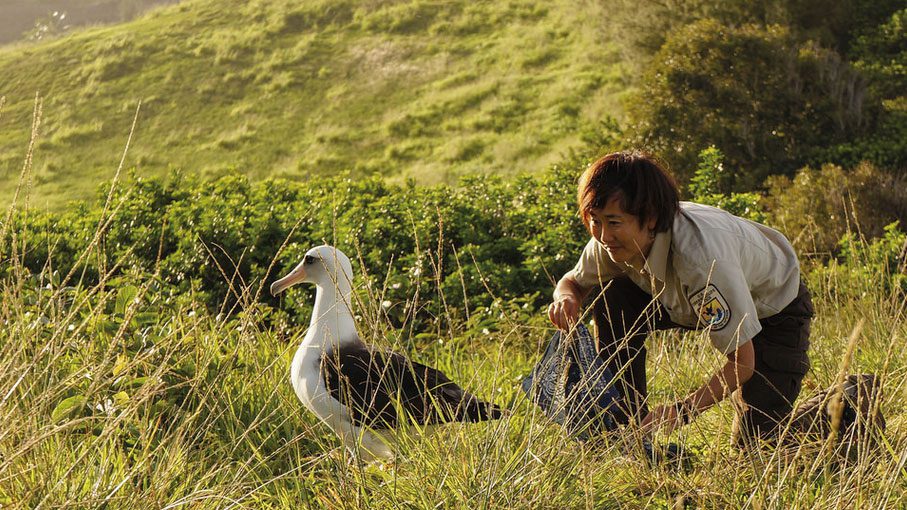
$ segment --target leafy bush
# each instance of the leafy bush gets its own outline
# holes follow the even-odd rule
[[[765,223],[766,217],[761,203],[762,198],[758,193],[744,193],[726,192],[729,173],[724,169],[722,152],[713,146],[699,153],[699,165],[688,186],[692,201],[721,208],[737,216],[761,223]]]
[[[785,27],[746,25],[735,29],[707,19],[689,25],[670,37],[657,54],[643,79],[640,92],[630,108],[635,140],[669,159],[682,179],[689,177],[700,148],[714,145],[723,152],[730,166],[747,170],[734,176],[734,189],[753,189],[770,174],[791,172],[808,161],[816,150],[844,142],[861,128],[863,83],[858,75],[834,53],[812,44],[800,44]]]
[[[867,135],[836,147],[828,157],[846,164],[855,164],[859,161],[867,159],[898,170],[903,170],[907,165],[907,82],[907,8],[893,13],[889,19],[860,37],[856,42],[852,51],[855,58],[853,65],[867,77],[871,95],[879,101],[872,104],[874,125]]]
[[[772,223],[779,226],[788,234],[797,249],[802,253],[820,253],[829,254],[838,251],[840,238],[854,231],[868,238],[882,236],[886,225],[899,219],[903,225],[907,219],[907,183],[904,178],[880,170],[872,164],[864,163],[849,172],[836,165],[824,165],[818,170],[807,167],[802,169],[792,178],[776,176],[769,179],[769,208]]]
[[[752,2],[736,0],[667,0],[659,2],[638,2],[634,0],[611,0],[607,20],[602,26],[619,47],[626,61],[631,65],[648,64],[653,55],[661,49],[669,35],[678,31],[686,26],[704,19],[713,19],[725,25],[741,25],[762,22],[779,23],[784,16],[780,16],[781,6],[776,3],[770,6],[765,2]]]
[[[67,212],[19,216],[13,230],[29,240],[24,263],[35,274],[43,273],[48,265],[64,276],[71,273],[90,283],[105,275],[131,270],[158,274],[179,294],[192,294],[213,309],[229,312],[253,305],[257,297],[276,307],[278,300],[258,294],[267,282],[291,270],[309,248],[325,243],[337,245],[357,263],[363,277],[361,290],[391,303],[385,312],[396,325],[414,319],[439,324],[438,316],[467,317],[472,310],[489,308],[494,302],[521,299],[537,308],[547,299],[547,290],[574,263],[585,241],[581,223],[576,219],[573,186],[580,169],[562,165],[536,178],[522,177],[510,183],[494,177],[466,177],[459,186],[417,187],[412,182],[395,186],[376,178],[358,179],[329,178],[300,183],[271,179],[255,183],[236,173],[206,183],[174,173],[168,181],[139,180],[114,192],[111,208],[104,214],[101,202]],[[287,310],[306,315],[310,303],[301,291],[291,291],[282,303]],[[97,235],[103,213],[111,222]]]
[[[465,176],[457,186],[418,187],[412,181],[398,186],[376,178],[321,178],[299,183],[274,178],[255,183],[236,173],[206,182],[174,172],[168,180],[137,180],[114,191],[109,207],[101,201],[59,213],[17,214],[0,247],[5,254],[15,232],[22,262],[34,275],[44,275],[55,286],[95,284],[131,271],[156,276],[169,300],[187,296],[206,304],[212,312],[230,315],[264,304],[284,311],[272,317],[308,318],[311,305],[311,289],[293,289],[279,300],[266,295],[267,283],[291,270],[309,248],[326,243],[338,246],[352,258],[357,269],[357,290],[368,307],[359,311],[365,317],[387,318],[394,327],[415,323],[440,330],[449,321],[466,321],[468,328],[493,329],[501,310],[508,307],[535,313],[546,304],[554,282],[574,264],[587,238],[574,207],[575,181],[590,160],[578,154],[540,176],[523,176],[511,181],[485,176]],[[907,215],[904,184],[867,163],[850,172],[828,165],[817,171],[806,168],[793,179],[779,177],[771,182],[770,221],[788,234],[801,252],[835,252],[842,236],[851,230],[871,237],[884,234],[883,226]],[[712,147],[700,153],[699,167],[688,187],[691,199],[764,223],[763,198],[755,193],[733,193],[721,150]]]
[[[876,27],[900,7],[898,0],[838,0],[834,2],[823,0],[779,0],[770,2],[737,0],[667,0],[656,2],[638,2],[634,0],[610,0],[607,18],[602,27],[616,43],[628,64],[644,67],[655,53],[661,49],[669,35],[680,31],[683,27],[705,19],[713,19],[726,26],[761,25],[782,25],[796,35],[798,41],[813,40],[848,55],[857,38],[876,31]]]
[[[866,33],[857,40],[853,50],[856,60],[855,65],[873,79],[872,87],[878,95],[886,99],[890,99],[904,95],[907,88],[907,75],[904,68],[907,58],[907,50],[904,45],[907,41],[907,7],[893,13],[893,14],[876,28]]]
[[[886,226],[881,237],[871,240],[864,239],[852,232],[846,234],[838,241],[839,256],[826,264],[815,268],[810,275],[813,280],[834,282],[829,288],[840,294],[844,289],[854,295],[863,295],[877,293],[881,290],[883,295],[900,296],[900,304],[907,293],[907,233],[898,229],[900,223],[896,221]]]

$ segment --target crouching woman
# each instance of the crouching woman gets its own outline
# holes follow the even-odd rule
[[[578,184],[579,213],[591,236],[574,268],[559,279],[548,314],[555,327],[568,330],[578,319],[583,301],[590,298],[599,352],[617,378],[615,383],[625,400],[622,420],[667,433],[686,423],[739,388],[745,405],[739,420],[737,441],[740,446],[754,439],[772,440],[791,411],[809,367],[808,354],[810,322],[814,312],[809,292],[801,282],[798,260],[789,241],[775,230],[713,207],[679,201],[676,182],[654,158],[639,152],[618,152],[600,158],[585,171]],[[692,394],[679,397],[676,402],[648,409],[645,340],[649,332],[671,328],[705,329],[712,345],[728,357],[726,363]]]

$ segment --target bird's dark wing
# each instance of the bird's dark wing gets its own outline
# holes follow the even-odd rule
[[[352,421],[356,425],[379,429],[396,427],[402,422],[410,419],[421,425],[455,421],[474,422],[501,417],[500,409],[465,391],[438,370],[412,361],[397,353],[372,350],[363,345],[341,347],[325,354],[322,360],[321,371],[331,396],[350,408]],[[406,418],[399,415],[400,411],[406,413]]]

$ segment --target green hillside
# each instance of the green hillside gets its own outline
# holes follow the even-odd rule
[[[541,3],[525,0],[472,3],[450,0],[420,0],[396,2],[283,0],[264,2],[190,0],[125,24],[82,31],[40,45],[12,47],[0,52],[0,94],[7,98],[0,117],[0,203],[8,204],[26,156],[36,93],[42,98],[42,123],[34,157],[32,205],[59,208],[66,200],[89,197],[100,181],[114,175],[138,102],[142,102],[138,128],[125,165],[143,176],[165,174],[171,166],[208,177],[236,168],[253,178],[274,175],[297,179],[348,171],[353,175],[376,174],[426,183],[447,182],[468,171],[507,173],[540,170],[577,144],[584,121],[619,114],[621,91],[626,90],[616,50],[602,37],[600,7],[563,0]]]

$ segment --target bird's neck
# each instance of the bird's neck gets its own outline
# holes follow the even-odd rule
[[[331,347],[337,347],[347,343],[359,341],[351,308],[351,290],[346,282],[338,282],[337,285],[326,286],[318,285],[316,289],[316,298],[308,335],[305,340],[309,345],[323,349]]]

